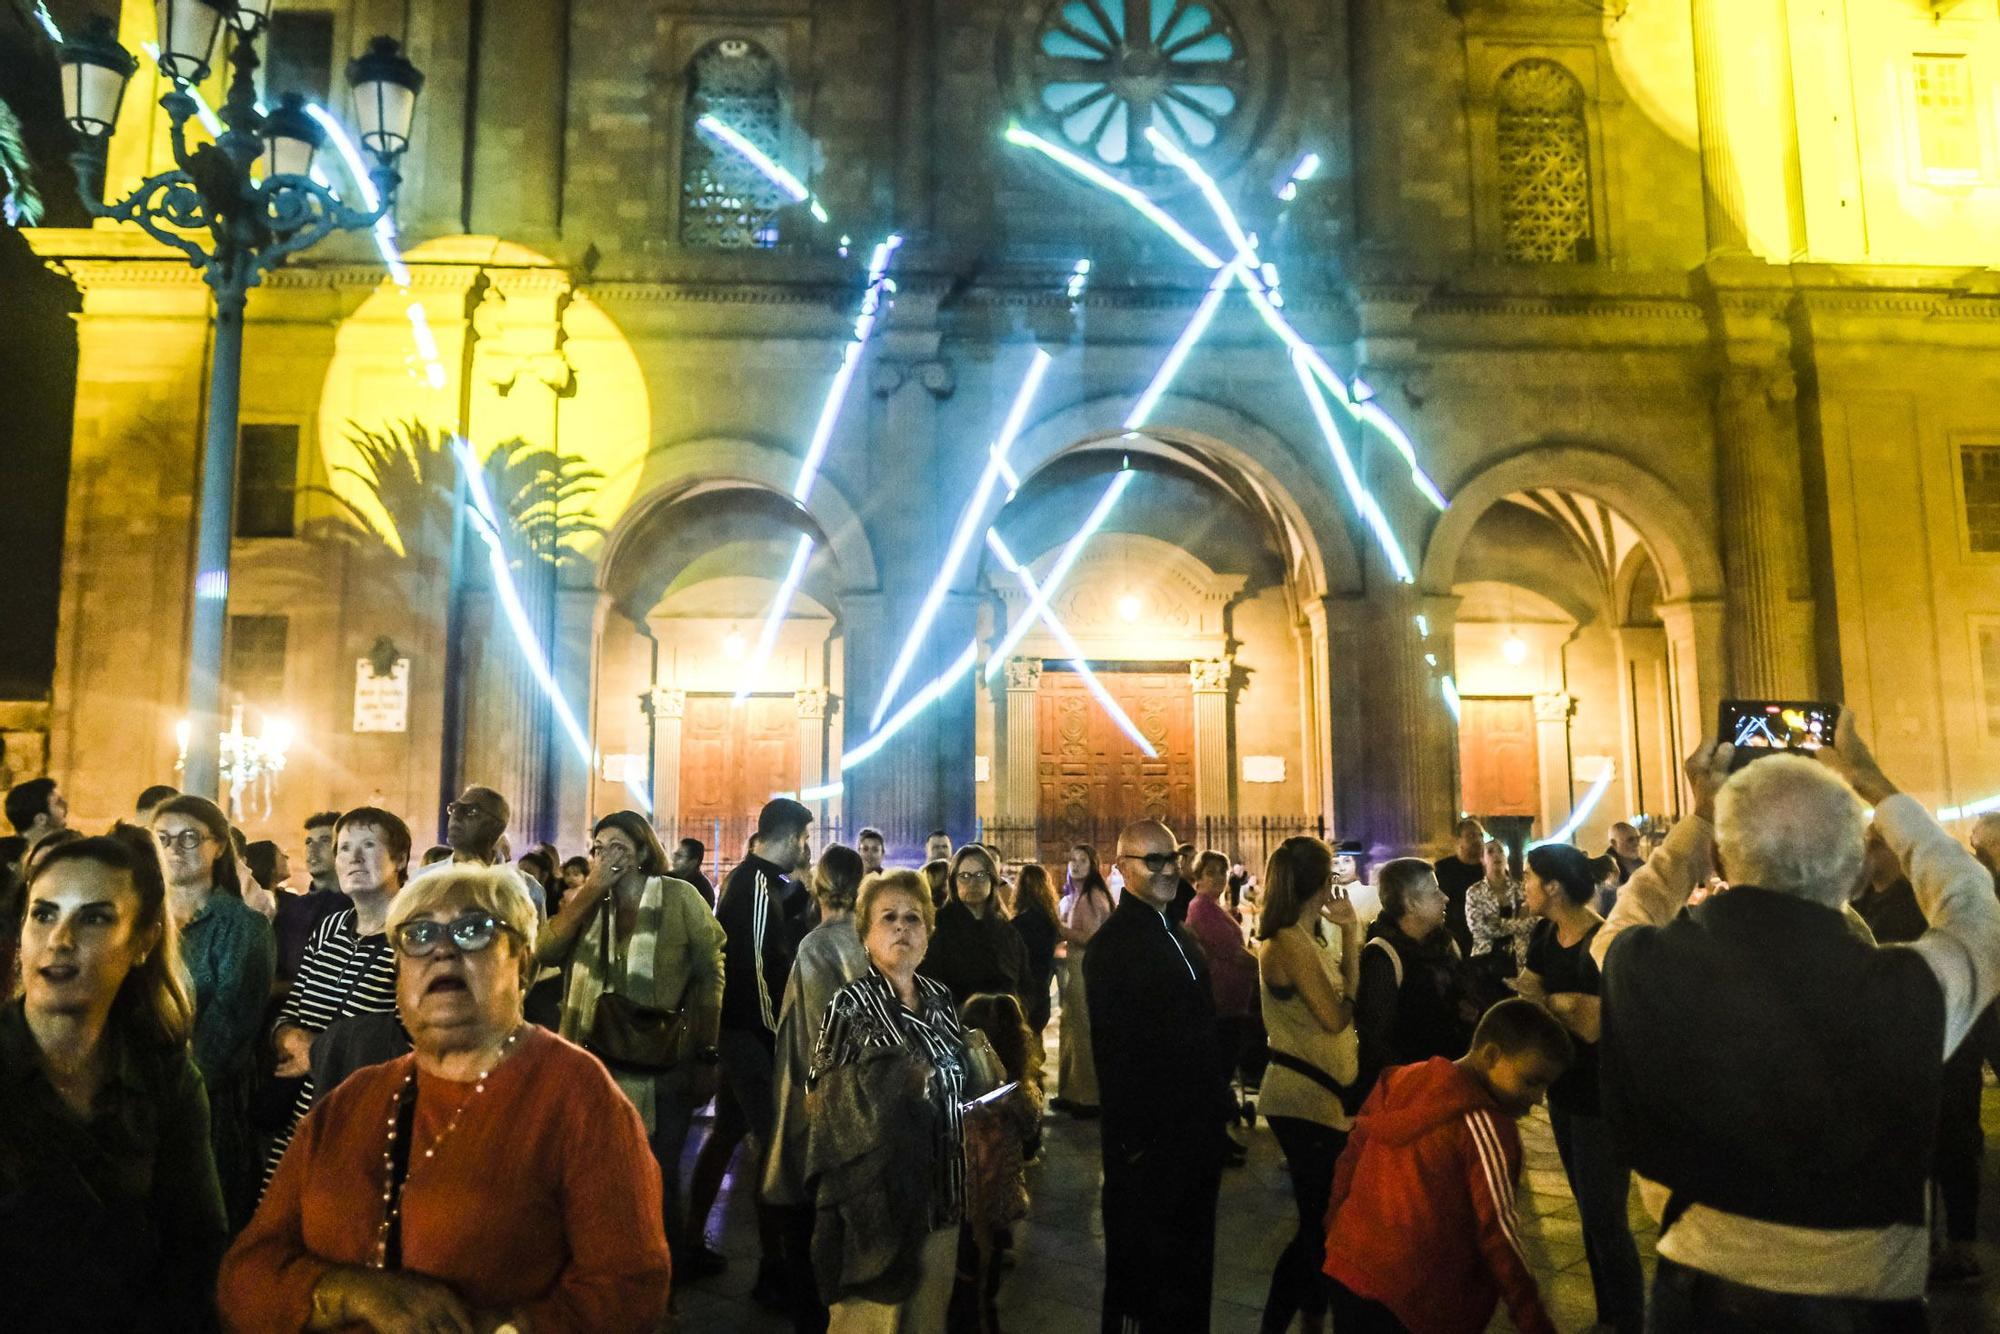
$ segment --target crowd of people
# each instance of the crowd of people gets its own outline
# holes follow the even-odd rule
[[[443,811],[445,842],[418,856],[405,819],[371,805],[306,820],[300,887],[276,842],[247,842],[212,801],[156,786],[105,833],[72,830],[58,785],[38,778],[6,794],[14,838],[0,845],[0,1328],[109,1330],[646,1331],[674,1319],[675,1290],[728,1267],[709,1227],[732,1162],[757,1215],[755,1298],[803,1330],[992,1334],[1052,1113],[1094,1123],[1101,1144],[1102,1328],[1124,1334],[1210,1327],[1220,1187],[1260,1116],[1283,1153],[1298,1223],[1271,1259],[1263,1331],[1478,1331],[1503,1303],[1521,1331],[1552,1330],[1515,1217],[1523,1116],[1542,1102],[1577,1208],[1599,1325],[1620,1332],[1925,1329],[1928,1287],[1975,1280],[1982,1061],[1993,1060],[2000,973],[2000,820],[1981,823],[1968,851],[1886,778],[1845,716],[1817,760],[1781,755],[1738,768],[1728,747],[1705,743],[1686,764],[1694,810],[1652,845],[1621,824],[1601,857],[1561,843],[1511,849],[1468,818],[1438,862],[1394,857],[1365,877],[1353,846],[1289,837],[1254,877],[1149,819],[1125,827],[1109,857],[1078,845],[1059,872],[934,832],[916,868],[892,868],[879,830],[814,851],[812,811],[776,798],[719,888],[693,839],[667,850],[639,812],[605,814],[580,858],[542,844],[510,857],[504,795],[472,785]],[[1650,1289],[1628,1218],[1634,1181],[1661,1231]],[[709,1127],[688,1173],[681,1164],[705,1108]],[[1354,900],[1367,884],[1380,909],[1365,923]]]

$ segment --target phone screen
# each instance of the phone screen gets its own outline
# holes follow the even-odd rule
[[[1010,1093],[1019,1086],[1018,1081],[1008,1081],[985,1094],[961,1105],[961,1113],[967,1112],[996,1102]]]
[[[1718,737],[1736,747],[1731,768],[1740,768],[1758,758],[1785,752],[1812,753],[1833,741],[1839,705],[1825,702],[1801,701],[1727,700],[1722,703]]]

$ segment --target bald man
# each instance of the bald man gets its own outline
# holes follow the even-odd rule
[[[1116,865],[1124,878],[1125,891],[1084,957],[1085,985],[1100,1093],[1106,1271],[1102,1326],[1106,1334],[1155,1334],[1208,1331],[1213,1281],[1215,1218],[1230,1107],[1220,1063],[1216,1013],[1207,962],[1195,938],[1167,916],[1180,886],[1180,853],[1172,831],[1154,820],[1127,826],[1118,839]]]

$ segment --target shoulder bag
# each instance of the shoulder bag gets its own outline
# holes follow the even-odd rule
[[[581,1044],[614,1071],[641,1074],[667,1073],[677,1067],[684,1053],[686,1029],[683,993],[682,1006],[670,1010],[642,1005],[615,991],[609,944],[615,925],[613,895],[606,894],[600,938],[600,958],[603,989],[596,1002],[590,1024]]]

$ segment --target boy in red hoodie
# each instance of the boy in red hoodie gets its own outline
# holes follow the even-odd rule
[[[1328,1213],[1325,1273],[1333,1279],[1332,1325],[1343,1334],[1473,1334],[1486,1328],[1501,1297],[1521,1334],[1555,1334],[1520,1245],[1513,1198],[1523,1156],[1514,1120],[1530,1111],[1572,1060],[1572,1046],[1562,1026],[1538,1004],[1519,998],[1498,1002],[1480,1020],[1468,1055],[1454,1062],[1443,1057],[1385,1070],[1358,1115],[1348,1144],[1337,1163]]]

